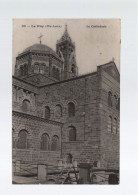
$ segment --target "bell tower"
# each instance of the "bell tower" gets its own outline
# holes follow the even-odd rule
[[[63,61],[64,62],[63,69],[62,78],[63,80],[66,79],[72,78],[77,76],[78,74],[78,68],[76,64],[75,48],[75,44],[72,41],[68,33],[67,26],[66,24],[65,29],[65,30],[61,38],[57,42],[56,47],[56,51],[58,55]]]

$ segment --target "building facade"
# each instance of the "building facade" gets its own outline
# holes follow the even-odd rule
[[[73,43],[66,27],[65,31],[62,37],[57,41],[56,52],[46,45],[41,44],[35,44],[27,48],[20,54],[16,57],[15,72],[13,79],[13,117],[12,121],[13,125],[12,133],[13,161],[19,160],[24,163],[36,163],[57,164],[59,160],[64,160],[68,155],[69,161],[76,160],[78,163],[83,162],[90,162],[93,166],[108,169],[119,169],[119,141],[120,133],[119,129],[120,117],[120,75],[114,62],[112,61],[108,63],[97,67],[97,71],[87,74],[79,76],[75,53],[75,44]]]

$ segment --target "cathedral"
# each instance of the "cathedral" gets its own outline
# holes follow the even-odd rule
[[[40,43],[29,46],[16,57],[15,70],[12,82],[12,155],[13,161],[19,161],[28,164],[36,164],[40,163],[52,165],[57,165],[60,160],[62,163],[67,156],[68,162],[86,163],[90,163],[93,167],[97,167],[105,169],[119,169],[119,141],[120,133],[119,129],[120,115],[120,74],[113,60],[105,64],[97,66],[97,71],[88,74],[80,75],[78,73],[79,64],[76,63],[75,49],[75,45],[69,34],[66,26],[63,34],[56,44],[56,51],[41,42],[40,36]]]

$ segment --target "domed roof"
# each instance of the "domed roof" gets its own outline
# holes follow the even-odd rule
[[[55,51],[48,46],[43,44],[35,44],[31,46],[30,46],[23,51],[22,53],[27,53],[25,52],[33,51],[38,52],[36,51],[41,52],[48,52],[55,55],[59,58],[59,57]]]

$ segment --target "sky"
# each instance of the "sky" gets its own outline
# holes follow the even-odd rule
[[[120,71],[120,39],[121,41],[120,34],[121,30],[120,29],[120,19],[13,19],[13,49],[12,69],[14,75],[14,68],[16,60],[17,55],[23,51],[23,50],[32,45],[39,42],[38,36],[43,35],[42,39],[42,43],[50,47],[56,51],[56,46],[57,40],[59,40],[63,34],[65,30],[65,25],[67,25],[68,32],[73,42],[75,42],[76,49],[75,54],[76,52],[76,58],[79,74],[84,74],[96,71],[98,65],[101,65],[109,62],[113,60]]]

